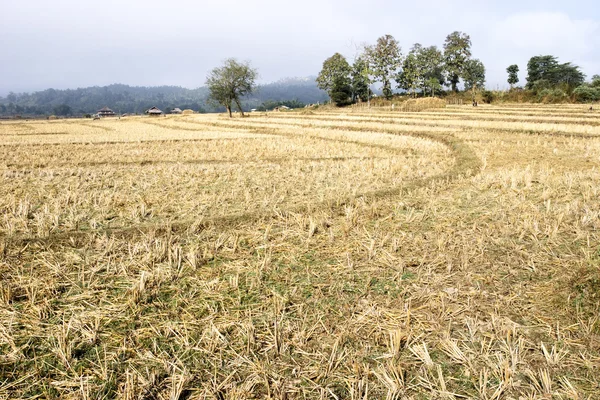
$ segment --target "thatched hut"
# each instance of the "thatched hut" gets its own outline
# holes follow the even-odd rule
[[[179,108],[175,108],[171,110],[171,114],[182,114],[182,110]]]
[[[114,111],[107,107],[105,107],[97,111],[97,115],[100,117],[113,117],[116,115]]]
[[[163,114],[163,113],[161,110],[156,107],[153,107],[151,108],[144,113],[148,114],[150,116],[159,116]]]

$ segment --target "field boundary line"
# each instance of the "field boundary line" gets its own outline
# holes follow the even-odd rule
[[[176,165],[180,164],[185,165],[192,165],[196,164],[200,165],[243,164],[261,163],[282,164],[299,161],[318,162],[326,162],[330,161],[337,162],[356,160],[385,160],[389,157],[379,157],[355,156],[341,157],[278,157],[259,159],[261,160],[253,159],[244,160],[238,159],[225,160],[215,159],[201,159],[179,160],[151,160],[129,161],[108,161],[72,163],[55,163],[51,165],[8,164],[6,167],[11,172],[16,172],[31,173],[35,171],[49,168],[88,167],[111,165],[119,166],[136,165],[142,166],[151,165]]]
[[[419,127],[442,128],[469,131],[484,129],[483,128],[448,124],[426,123],[410,123],[413,121],[404,121],[394,120],[390,118],[386,120],[373,119],[369,120],[359,120],[336,118],[310,118],[314,121],[337,122],[358,123],[375,123],[391,125],[397,125]],[[497,132],[518,133],[541,136],[546,136],[569,137],[587,139],[600,139],[600,134],[578,133],[574,133],[563,131],[550,131],[525,129],[501,128],[496,127],[492,128],[485,128]],[[314,127],[314,125],[309,123],[294,122],[282,123],[289,126],[308,127]],[[324,126],[321,128],[340,129],[353,129],[350,127],[346,127],[334,128],[330,126]],[[290,117],[283,117],[279,116],[272,119],[284,120]],[[260,123],[256,118],[254,121],[248,121],[253,124]],[[370,131],[376,128],[369,128]]]

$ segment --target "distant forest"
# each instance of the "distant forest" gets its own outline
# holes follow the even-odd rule
[[[101,108],[107,106],[117,113],[142,113],[154,106],[166,112],[174,108],[189,109],[200,112],[221,112],[225,109],[207,102],[208,88],[189,89],[173,86],[145,87],[136,87],[120,84],[114,84],[108,86],[61,90],[50,89],[32,93],[10,93],[5,97],[0,97],[0,115],[5,116],[19,115],[24,116],[58,115],[63,116],[92,114]],[[309,78],[291,78],[268,84],[260,85],[253,95],[243,100],[242,105],[245,110],[271,108],[280,104],[295,107],[326,101],[328,97],[326,92],[319,89],[313,76]]]

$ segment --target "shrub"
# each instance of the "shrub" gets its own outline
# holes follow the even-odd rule
[[[484,90],[482,93],[482,98],[485,103],[491,104],[495,99],[495,95],[492,91]]]
[[[549,89],[544,89],[538,92],[538,101],[545,103],[560,103],[568,101],[568,97],[567,93],[563,90],[558,88],[553,89],[547,88]]]
[[[541,79],[534,82],[531,87],[532,91],[538,94],[538,95],[542,92],[547,90],[551,90],[552,86],[552,85],[549,80],[543,79]]]
[[[576,88],[573,92],[577,101],[583,102],[600,101],[600,88],[597,88],[589,86],[583,86],[583,85]]]

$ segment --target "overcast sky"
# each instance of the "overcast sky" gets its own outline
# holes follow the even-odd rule
[[[339,51],[352,60],[361,44],[374,43],[379,35],[390,34],[400,41],[405,55],[414,42],[441,46],[447,34],[458,29],[471,35],[473,56],[482,60],[487,68],[487,87],[507,87],[505,67],[516,62],[520,67],[523,84],[527,60],[533,55],[552,54],[564,62],[570,61],[580,66],[587,75],[600,74],[600,6],[597,0],[537,0],[469,1],[319,0],[192,1],[118,0],[91,1],[87,0],[0,0],[0,93],[42,90],[50,87],[60,89],[119,83],[150,86],[169,84],[192,88],[203,86],[207,72],[229,56],[250,61],[259,71],[263,83],[287,77],[301,77],[318,74],[324,59]]]

